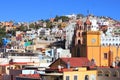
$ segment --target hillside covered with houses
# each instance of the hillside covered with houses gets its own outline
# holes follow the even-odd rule
[[[33,73],[33,75],[36,68],[38,74],[39,72],[40,76],[36,75],[36,77],[40,78],[47,78],[42,80],[44,80],[48,79],[53,80],[70,80],[70,77],[66,74],[73,74],[79,72],[81,70],[80,75],[83,70],[83,74],[85,74],[85,79],[85,80],[89,80],[88,77],[90,75],[94,72],[93,77],[96,78],[97,74],[97,69],[98,71],[102,70],[105,71],[102,67],[111,67],[109,66],[116,67],[120,67],[119,61],[120,53],[119,55],[120,49],[119,51],[120,41],[120,21],[112,19],[112,18],[104,16],[95,16],[91,14],[86,16],[82,14],[70,14],[72,15],[56,16],[56,17],[45,20],[42,19],[34,22],[16,22],[12,21],[0,22],[0,74],[7,74],[8,77],[10,77],[9,80],[11,80],[11,76],[8,75],[8,74],[12,75],[13,80],[21,80],[20,78],[25,76],[27,75],[22,75],[22,73],[18,71],[18,74],[14,71],[22,69],[24,74],[25,69],[26,69],[30,69],[25,71],[29,73],[31,72],[29,70],[34,69]],[[99,76],[98,79],[91,79],[94,80],[99,80],[103,78],[103,77]],[[69,71],[74,71],[72,72],[74,73],[69,73]],[[73,80],[76,80],[81,79],[77,77],[78,78]],[[109,76],[106,71],[106,76]],[[111,68],[110,71],[114,71]],[[116,77],[120,79],[120,76]],[[49,73],[53,73],[54,74],[49,74]],[[102,73],[100,74],[98,75],[102,75]],[[84,78],[84,77],[80,76],[82,78]],[[95,67],[97,66],[98,68]]]

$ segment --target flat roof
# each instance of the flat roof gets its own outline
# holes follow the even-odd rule
[[[64,74],[62,73],[44,73],[46,74],[42,74],[40,75],[49,76],[62,76]]]

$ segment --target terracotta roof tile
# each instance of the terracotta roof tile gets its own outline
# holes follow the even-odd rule
[[[40,78],[40,74],[20,74],[19,77],[24,78],[31,78],[35,79]]]
[[[78,67],[85,66],[89,66],[90,61],[86,58],[85,57],[82,57],[78,58],[61,58],[61,60],[65,62],[67,64],[69,60],[69,62],[71,67]]]

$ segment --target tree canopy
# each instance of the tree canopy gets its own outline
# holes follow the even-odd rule
[[[61,18],[63,22],[68,21],[70,19],[66,16],[57,16],[56,14],[55,21],[56,21],[60,20]]]
[[[1,28],[0,29],[0,48],[2,45],[2,38],[5,37],[6,37],[5,27]]]

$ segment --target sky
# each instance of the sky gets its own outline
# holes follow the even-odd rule
[[[60,16],[72,14],[81,14],[88,15],[87,11],[88,12],[89,10],[89,13],[94,15],[97,16],[108,16],[114,19],[119,20],[120,20],[120,0],[1,0],[0,9],[0,21],[10,21],[10,20],[18,22],[29,22],[36,21],[42,19],[47,19],[55,17],[56,15]]]

